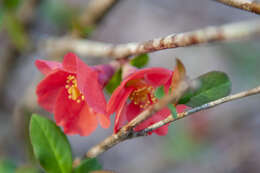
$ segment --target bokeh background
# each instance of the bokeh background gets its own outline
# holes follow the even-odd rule
[[[176,122],[170,126],[168,135],[163,137],[154,135],[127,141],[116,146],[99,157],[104,169],[127,173],[137,172],[150,173],[191,172],[195,173],[220,172],[231,173],[254,172],[260,172],[260,115],[259,111],[260,96],[251,96],[251,97],[227,103]],[[0,158],[9,160],[19,166],[36,164],[32,154],[28,137],[28,122],[32,111],[51,117],[53,117],[37,106],[35,94],[35,85],[43,77],[36,69],[34,65],[35,59],[60,59],[66,52],[61,53],[57,56],[52,57],[41,47],[41,41],[48,37],[61,37],[75,29],[75,22],[82,11],[86,8],[88,1],[80,0],[2,0],[0,6]],[[189,31],[212,25],[216,26],[228,23],[257,19],[257,15],[236,9],[228,7],[211,0],[161,0],[123,0],[116,3],[95,26],[85,28],[82,36],[92,40],[116,44],[149,40],[153,38],[165,36],[170,34]],[[195,77],[212,70],[224,71],[228,74],[232,82],[232,94],[255,87],[260,84],[260,44],[259,37],[244,40],[165,50],[149,54],[150,58],[149,66],[158,66],[171,69],[174,65],[175,57],[179,57],[186,66],[189,76]],[[91,147],[112,133],[112,127],[108,130],[99,128],[89,137],[69,136],[74,156],[81,156]],[[80,57],[90,65],[109,62],[108,58],[95,59],[88,57]],[[25,6],[27,10],[21,11]]]

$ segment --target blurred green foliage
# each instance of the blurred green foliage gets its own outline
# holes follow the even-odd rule
[[[16,165],[12,162],[10,160],[2,159],[0,161],[0,173],[14,173],[15,169],[16,169]]]
[[[48,21],[52,22],[50,23],[52,24],[60,30],[66,31],[70,28],[71,29],[73,25],[73,20],[74,22],[79,14],[79,10],[73,8],[67,4],[62,0],[46,0],[41,3],[41,5],[39,11],[42,17]]]
[[[106,86],[106,88],[105,86],[107,92],[111,94],[112,94],[115,89],[119,86],[122,80],[122,71],[120,68],[112,77]]]
[[[21,0],[3,0],[2,5],[3,3],[3,8],[6,10],[16,10],[19,6],[21,2]]]
[[[231,72],[238,74],[237,76],[240,81],[239,82],[243,84],[241,85],[247,85],[244,87],[252,87],[258,85],[260,82],[260,77],[259,79],[260,73],[259,67],[260,65],[260,51],[259,47],[260,43],[259,41],[252,41],[248,42],[246,41],[244,42],[226,43],[221,47],[221,51],[227,54],[229,58],[226,60]]]
[[[27,33],[26,33],[23,25],[18,19],[14,13],[10,12],[5,12],[3,19],[3,26],[4,26],[7,33],[12,42],[18,50],[22,51],[23,50],[28,46],[29,40]]]
[[[169,127],[169,132],[167,140],[166,138],[165,148],[164,146],[165,151],[164,152],[166,156],[178,162],[178,161],[182,161],[195,158],[203,152],[206,148],[206,143],[194,139],[190,130],[186,126],[181,123],[175,123]]]

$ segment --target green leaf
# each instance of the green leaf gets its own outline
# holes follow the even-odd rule
[[[112,94],[115,89],[119,86],[122,80],[122,71],[121,69],[116,72],[115,73],[110,80],[106,86],[106,89],[108,93]]]
[[[131,58],[130,64],[138,68],[141,68],[147,65],[149,61],[149,57],[148,54],[143,54],[139,55],[135,57],[132,59]]]
[[[16,165],[12,162],[8,160],[2,159],[4,160],[0,160],[0,173],[14,173],[16,168]]]
[[[39,115],[33,114],[31,118],[30,125],[30,136],[33,147],[34,153],[36,157],[39,161],[42,167],[49,173],[70,173],[72,169],[72,155],[70,145],[66,137],[59,127],[55,123],[48,119]]]
[[[99,170],[103,169],[102,168],[102,167],[99,163],[96,158],[91,158],[93,159],[86,159],[81,162],[79,166],[76,167],[73,171],[73,173],[88,173],[92,171]]]
[[[173,117],[175,120],[178,116],[177,115],[177,112],[175,106],[172,104],[168,104],[168,106],[167,106],[170,110]]]
[[[156,89],[154,94],[156,98],[161,99],[164,95],[164,86],[161,86],[157,88]]]
[[[197,79],[200,81],[200,88],[193,93],[191,92],[186,93],[179,102],[179,104],[185,104],[188,106],[192,107],[196,107],[201,105],[218,99],[226,96],[230,93],[231,89],[231,82],[228,77],[224,72],[214,71],[212,71],[201,76]]]

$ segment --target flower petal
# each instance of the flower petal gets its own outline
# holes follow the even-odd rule
[[[140,70],[130,75],[124,80],[123,79],[122,85],[126,85],[127,82],[131,80],[137,79],[141,79],[144,78],[148,83],[149,84],[154,86],[158,86],[163,84],[163,83],[168,81],[171,77],[172,71],[169,70],[164,68],[154,67],[150,67],[152,68],[148,68]],[[153,77],[159,77],[163,79],[153,79]],[[159,82],[160,84],[157,83]]]
[[[113,75],[115,71],[115,70],[111,65],[107,64],[102,64],[104,65],[98,65],[93,67],[93,69],[95,69],[98,73],[99,79],[98,77],[99,81],[99,82],[103,88],[106,85]]]
[[[100,124],[102,128],[109,128],[110,124],[110,119],[106,116],[103,114],[101,114],[97,113],[97,117]]]
[[[68,99],[68,93],[66,89],[62,89],[60,92],[55,105],[55,112],[54,112],[56,123],[64,128],[64,133],[71,135],[76,134],[78,134],[82,136],[87,136],[93,132],[97,127],[97,118],[95,112],[91,111],[90,110],[89,106],[84,102],[78,103],[70,99]]]
[[[124,88],[124,86],[120,85],[120,86],[116,88],[116,89],[111,96],[109,102],[108,100],[107,109],[107,116],[108,116],[117,111],[119,108],[120,103],[122,103],[122,99],[125,100],[124,103],[125,104],[128,97],[134,89],[133,87]]]
[[[77,59],[79,59],[74,53],[68,52],[70,53],[67,53],[64,57],[62,64],[64,69],[65,70],[72,73],[76,73],[77,69]]]
[[[166,118],[166,117],[170,115],[170,113],[169,109],[165,108],[153,115],[149,118],[140,124],[133,130],[138,131],[142,130],[155,123]],[[137,106],[132,103],[130,103],[127,108],[126,114],[127,114],[128,121],[130,121],[140,114],[140,113],[144,110],[138,107],[140,106]],[[168,132],[168,125],[165,125],[153,131],[154,132],[159,135],[166,135]],[[151,134],[150,132],[149,134]]]
[[[40,60],[36,60],[35,62],[35,66],[37,67],[39,71],[45,75],[46,75],[56,69],[62,68],[62,64],[58,62],[54,61]]]
[[[79,59],[77,59],[77,81],[79,90],[82,92],[88,105],[96,112],[103,114],[107,113],[106,112],[106,101],[103,93],[102,88],[98,81],[98,72],[92,69],[81,60]]]
[[[50,112],[53,112],[54,105],[56,101],[58,93],[62,87],[65,87],[66,79],[66,78],[68,75],[68,73],[60,70],[52,72],[48,75],[38,84],[36,89],[36,93],[38,97],[38,103],[45,109]]]
[[[172,72],[168,73],[170,72],[163,70],[165,71],[158,71],[158,69],[155,69],[151,72],[146,74],[144,77],[147,83],[155,87],[158,86],[166,84],[171,78],[171,76]]]
[[[132,91],[132,88],[128,88],[120,100],[118,107],[116,110],[115,124],[114,127],[114,133],[117,133],[120,128],[127,122],[126,111],[126,103],[129,96]]]
[[[177,113],[181,113],[185,111],[185,110],[189,108],[189,107],[183,104],[180,104],[176,106]]]
[[[168,128],[169,124],[167,124],[153,131],[158,135],[161,136],[163,136],[167,135],[168,131]]]

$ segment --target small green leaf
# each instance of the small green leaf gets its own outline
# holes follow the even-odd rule
[[[16,165],[12,162],[8,160],[2,159],[4,160],[0,160],[0,173],[14,173],[16,168]]]
[[[178,117],[177,114],[177,112],[175,106],[172,104],[168,104],[168,106],[166,106],[170,109],[172,117],[175,119]]]
[[[147,65],[149,61],[149,57],[148,54],[143,54],[139,55],[135,57],[132,59],[131,58],[130,64],[138,68],[141,68]]]
[[[200,85],[199,89],[194,92],[189,92],[187,93],[180,99],[179,104],[185,104],[188,106],[192,107],[196,107],[201,105],[218,99],[226,96],[230,93],[231,89],[231,82],[228,77],[224,72],[214,71],[212,71],[201,76],[197,79],[200,81]]]
[[[161,86],[156,89],[154,94],[156,98],[161,99],[164,95],[165,94],[164,91],[164,86]]]
[[[48,119],[39,115],[33,114],[31,118],[30,125],[30,136],[35,156],[39,161],[42,167],[49,173],[70,173],[72,169],[72,155],[70,145],[66,137],[59,127],[55,123]]]
[[[102,167],[99,163],[96,158],[91,158],[93,159],[86,159],[81,162],[79,166],[76,167],[73,171],[73,173],[88,173],[92,171],[99,170],[103,169],[102,168]]]
[[[106,86],[106,89],[108,93],[112,94],[115,89],[119,86],[122,80],[122,71],[121,69],[116,72],[115,73],[110,80]]]

